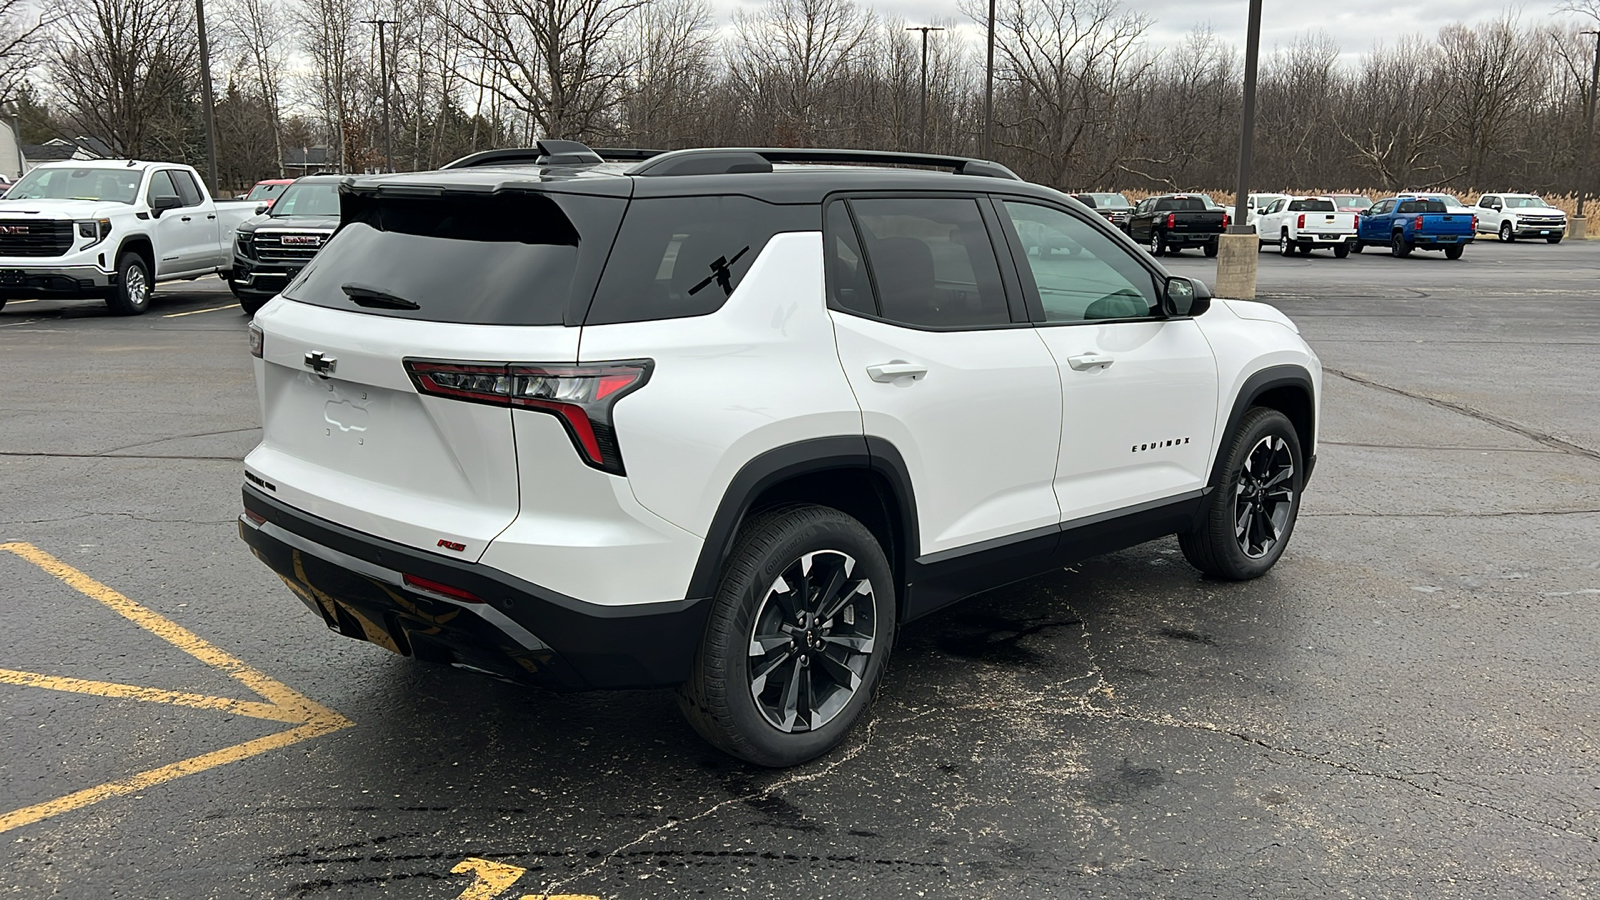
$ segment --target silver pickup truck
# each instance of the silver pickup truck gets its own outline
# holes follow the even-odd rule
[[[196,170],[186,165],[123,160],[55,162],[38,166],[13,185],[0,202],[0,308],[10,299],[41,297],[103,297],[113,314],[136,315],[147,311],[155,283],[229,272],[232,267],[234,230],[253,213],[256,204],[246,201],[214,201]]]

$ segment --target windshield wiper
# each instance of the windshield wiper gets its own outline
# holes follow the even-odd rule
[[[370,308],[417,310],[421,308],[419,304],[379,289],[351,283],[342,285],[342,291],[357,305]]]

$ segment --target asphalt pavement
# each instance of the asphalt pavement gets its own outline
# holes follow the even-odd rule
[[[144,317],[110,318],[96,302],[10,303],[0,317],[0,647],[0,896],[174,898],[827,897],[1578,897],[1594,893],[1600,858],[1596,642],[1600,605],[1600,244],[1483,243],[1454,263],[1439,255],[1261,258],[1261,295],[1296,320],[1327,366],[1320,459],[1290,549],[1270,575],[1245,585],[1204,581],[1165,539],[977,598],[906,628],[872,717],[836,753],[792,771],[755,770],[710,750],[684,725],[668,692],[552,695],[406,659],[329,632],[236,538],[242,457],[260,436],[243,316],[215,278],[164,290]],[[1192,252],[1167,262],[1172,271],[1211,278],[1215,263]]]

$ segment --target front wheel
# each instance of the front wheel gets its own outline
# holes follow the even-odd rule
[[[1206,575],[1229,580],[1247,580],[1265,574],[1280,558],[1294,529],[1304,477],[1302,450],[1294,428],[1283,412],[1258,406],[1246,414],[1225,450],[1222,477],[1209,497],[1203,525],[1194,533],[1178,535],[1185,558]]]
[[[1501,242],[1509,243],[1515,241],[1515,234],[1510,222],[1503,222],[1499,229],[1498,235]]]
[[[885,669],[896,630],[894,581],[882,547],[858,520],[832,508],[804,505],[785,507],[756,516],[742,530],[718,589],[689,680],[679,688],[680,707],[693,728],[712,745],[742,760],[769,767],[790,767],[822,755],[837,745],[867,709]]]
[[[243,312],[248,315],[253,316],[271,299],[270,295],[265,296],[239,292],[235,291],[235,295]]]
[[[133,252],[125,252],[117,260],[117,282],[106,302],[112,314],[127,316],[143,314],[149,307],[152,291],[150,271],[143,257]]]
[[[1558,236],[1549,237],[1546,239],[1548,244],[1558,244],[1562,242],[1563,236],[1558,235]]]
[[[1391,255],[1396,258],[1403,258],[1409,256],[1414,248],[1412,244],[1407,241],[1403,233],[1398,231],[1393,234],[1391,245]]]

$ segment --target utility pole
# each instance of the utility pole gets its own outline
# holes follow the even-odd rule
[[[928,96],[927,73],[928,34],[933,31],[944,31],[945,27],[933,26],[916,26],[905,29],[909,31],[916,31],[921,32],[921,90],[919,140],[919,151],[927,152],[927,102]]]
[[[1591,179],[1591,170],[1593,135],[1597,90],[1600,90],[1600,30],[1579,32],[1584,36],[1594,36],[1596,41],[1595,55],[1586,107],[1583,141],[1584,150],[1583,163],[1578,192],[1578,200],[1574,225],[1574,237],[1581,239],[1586,237],[1586,220],[1584,211],[1587,187]]]
[[[1259,244],[1256,236],[1246,222],[1248,196],[1251,174],[1262,0],[1250,0],[1248,18],[1237,190],[1232,221],[1226,233],[1219,237],[1219,251],[1216,293],[1222,297],[1250,300],[1255,298]]]
[[[390,109],[390,85],[387,67],[386,34],[385,29],[387,25],[399,24],[396,20],[375,19],[363,21],[367,24],[374,24],[378,29],[380,60],[380,76],[382,83],[382,100],[384,131],[384,146],[386,169],[389,173],[394,171],[392,148]]]
[[[214,195],[219,190],[215,114],[215,106],[204,5],[204,0],[195,0],[197,20],[202,86],[203,114],[206,140],[208,171],[208,188]]]
[[[987,56],[983,134],[982,138],[981,157],[985,159],[992,159],[993,92],[995,44],[996,0],[989,0],[987,26]]]

